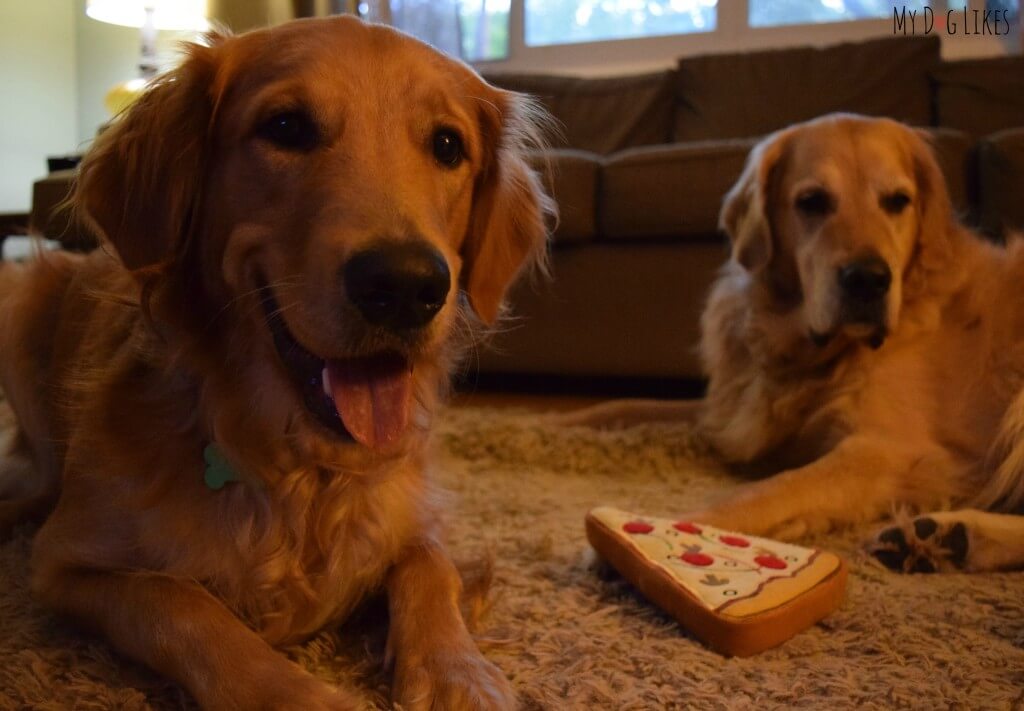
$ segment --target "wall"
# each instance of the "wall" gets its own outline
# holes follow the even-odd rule
[[[117,84],[139,76],[140,30],[97,21],[85,15],[85,0],[72,0],[74,5],[75,33],[75,69],[77,90],[76,123],[77,139],[82,148],[86,147],[102,124],[111,118],[103,103],[106,93]],[[162,67],[171,66],[179,54],[178,43],[186,39],[194,39],[194,33],[162,32],[158,34],[157,50]]]
[[[5,106],[0,118],[0,212],[27,212],[31,206],[31,183],[47,174],[46,157],[81,152],[95,135],[99,126],[110,118],[102,100],[113,85],[138,75],[139,30],[95,21],[85,15],[85,0],[0,0],[0,92]],[[164,63],[173,62],[177,42],[188,34],[160,32],[157,49]]]
[[[74,0],[76,42],[75,65],[77,90],[76,127],[78,139],[84,148],[95,135],[99,126],[111,117],[103,105],[103,99],[107,91],[117,83],[136,77],[140,43],[140,33],[138,29],[99,22],[88,17],[85,13],[85,0]]]
[[[292,0],[208,0],[209,15],[235,32],[240,32],[264,26],[278,24],[294,17]],[[313,10],[319,14],[326,14],[326,0],[316,0],[313,4]],[[318,5],[325,6],[322,10]]]
[[[138,76],[139,45],[140,39],[139,30],[96,21],[85,15],[85,0],[72,0],[74,5],[76,45],[75,58],[78,94],[77,111],[77,137],[84,147],[96,134],[99,127],[111,117],[102,103],[106,93],[116,84]],[[242,31],[268,24],[275,24],[290,19],[290,0],[208,0],[211,17],[233,31]],[[157,50],[162,68],[167,68],[174,65],[180,56],[180,42],[197,40],[197,33],[161,31],[158,35]]]
[[[77,145],[76,100],[74,0],[6,0],[0,3],[0,94],[3,100],[3,110],[0,114],[0,212],[27,212],[30,208],[32,182],[47,173],[45,157],[72,152]]]

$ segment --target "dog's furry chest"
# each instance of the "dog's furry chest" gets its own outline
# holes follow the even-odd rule
[[[352,476],[297,469],[272,487],[233,482],[220,491],[206,491],[204,503],[196,508],[188,544],[164,533],[164,542],[151,536],[143,543],[158,555],[157,568],[198,580],[272,644],[292,643],[307,638],[329,623],[340,622],[370,593],[382,585],[387,571],[408,542],[421,513],[416,509],[417,491],[423,483],[414,473],[402,471],[371,481]]]
[[[798,461],[815,458],[832,447],[847,425],[841,414],[848,389],[829,378],[803,382],[797,389],[762,372],[752,372],[748,378],[720,384],[711,391],[701,423],[702,432],[726,460],[736,462],[751,462],[784,449]]]
[[[795,335],[785,333],[781,343],[766,342],[766,333],[771,332],[749,309],[744,290],[735,288],[727,279],[722,281],[712,296],[704,320],[702,351],[710,382],[701,423],[702,432],[725,459],[734,462],[751,462],[783,447],[808,452],[810,456],[829,445],[840,422],[834,417],[837,402],[843,399],[851,387],[833,363],[805,364],[798,358],[777,357],[775,351],[800,353]]]

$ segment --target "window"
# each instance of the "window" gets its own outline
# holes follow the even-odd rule
[[[503,59],[509,57],[509,26],[510,0],[459,0],[458,10],[461,35],[462,57],[468,61],[492,60]]]
[[[924,5],[923,0],[914,1],[874,0],[749,0],[749,26],[754,27],[763,27],[870,19],[892,19],[894,11],[921,12]]]
[[[1020,0],[986,0],[985,5],[985,9],[989,11],[998,12],[1008,20],[1011,24],[1015,24],[1019,16],[1020,6]]]
[[[714,31],[716,24],[716,0],[525,0],[525,41],[528,46],[538,46]]]
[[[683,54],[726,52],[762,47],[854,41],[877,36],[892,36],[916,13],[915,33],[941,34],[945,42],[947,9],[962,13],[966,7],[973,15],[998,12],[1012,29],[1009,37],[970,37],[970,48],[965,41],[957,56],[982,56],[1000,51],[1019,52],[1020,0],[783,0],[389,0],[393,4],[422,4],[449,21],[458,16],[458,38],[452,45],[461,48],[462,57],[471,62],[495,62],[497,71],[594,72],[601,63],[643,68],[667,65]],[[405,28],[444,49],[436,38]],[[616,39],[598,48],[591,44]]]

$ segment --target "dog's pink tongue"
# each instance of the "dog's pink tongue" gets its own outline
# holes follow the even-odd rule
[[[387,447],[402,437],[409,423],[412,397],[412,373],[405,360],[397,356],[382,356],[369,359],[330,360],[327,364],[333,400],[346,429],[355,439],[367,447],[376,448]]]

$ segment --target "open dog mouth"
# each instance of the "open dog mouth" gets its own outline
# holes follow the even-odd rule
[[[879,323],[849,322],[833,330],[825,332],[819,332],[811,329],[809,333],[810,340],[819,348],[823,348],[829,345],[841,332],[848,336],[851,340],[862,341],[875,351],[883,345],[889,334],[886,326]]]
[[[260,290],[265,319],[272,336],[277,353],[302,397],[305,407],[326,427],[338,435],[352,439],[370,448],[384,448],[397,442],[407,431],[411,417],[413,395],[412,366],[404,356],[395,352],[384,352],[370,356],[339,359],[326,359],[315,355],[301,345],[290,332],[281,315],[279,306],[269,286]]]

